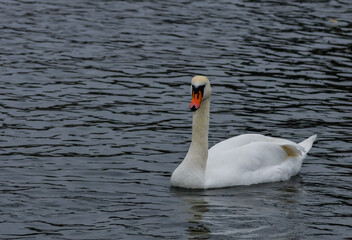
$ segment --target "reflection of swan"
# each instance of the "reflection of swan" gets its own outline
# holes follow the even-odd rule
[[[203,76],[197,76],[192,79],[191,93],[192,91],[192,100],[190,107],[193,112],[192,142],[186,157],[173,173],[171,179],[171,184],[174,186],[188,188],[213,188],[240,185],[247,185],[268,182],[283,181],[288,179],[299,172],[303,160],[306,156],[312,145],[316,137],[315,135],[298,144],[284,139],[268,137],[257,134],[250,134],[242,135],[228,139],[215,145],[208,151],[208,139],[209,119],[211,88],[209,80]]]
[[[186,231],[189,239],[207,239],[211,236],[211,232],[206,223],[203,219],[203,214],[206,214],[209,210],[209,204],[205,199],[204,192],[189,192],[183,191],[179,189],[178,190],[174,189],[175,196],[181,199],[188,204],[187,209],[187,213],[191,216],[186,219],[187,223]]]
[[[189,239],[240,239],[244,238],[249,239],[299,239],[306,235],[305,226],[302,222],[303,217],[302,200],[305,201],[305,192],[300,183],[302,179],[298,176],[292,178],[288,181],[248,186],[240,186],[224,189],[217,189],[202,191],[189,191],[178,188],[171,188],[172,194],[176,197],[181,200],[178,209],[182,206],[186,207],[185,212],[190,215],[180,220],[180,224],[185,223],[184,228]]]

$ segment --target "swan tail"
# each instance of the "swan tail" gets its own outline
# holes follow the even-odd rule
[[[314,135],[305,140],[299,143],[300,146],[304,148],[305,153],[308,153],[311,148],[313,144],[316,139],[317,135]]]
[[[285,145],[281,145],[281,148],[286,152],[287,156],[291,157],[295,157],[302,156],[304,152],[304,150],[300,145],[286,144]]]

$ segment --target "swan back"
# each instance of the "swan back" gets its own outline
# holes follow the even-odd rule
[[[258,134],[246,134],[231,138],[217,144],[209,149],[209,153],[205,177],[206,181],[205,188],[213,188],[240,185],[246,185],[287,180],[298,173],[309,148],[315,139],[315,135],[303,141],[301,145],[285,139],[268,137]]]

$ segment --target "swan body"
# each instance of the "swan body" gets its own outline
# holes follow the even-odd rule
[[[176,168],[171,177],[171,186],[197,189],[218,188],[239,185],[246,185],[279,181],[284,181],[297,174],[301,167],[303,161],[317,136],[314,135],[298,144],[288,140],[284,139],[269,137],[258,134],[245,134],[230,138],[215,145],[208,150],[208,140],[209,118],[211,88],[209,80],[203,76],[197,76],[192,79],[191,93],[192,91],[192,100],[190,108],[193,112],[192,137],[191,145],[185,158],[180,165]]]

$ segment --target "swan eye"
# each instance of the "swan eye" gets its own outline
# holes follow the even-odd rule
[[[199,94],[197,93],[201,92],[201,96],[204,96],[204,90],[206,85],[205,84],[203,85],[197,85],[199,86],[192,85],[192,94]]]

